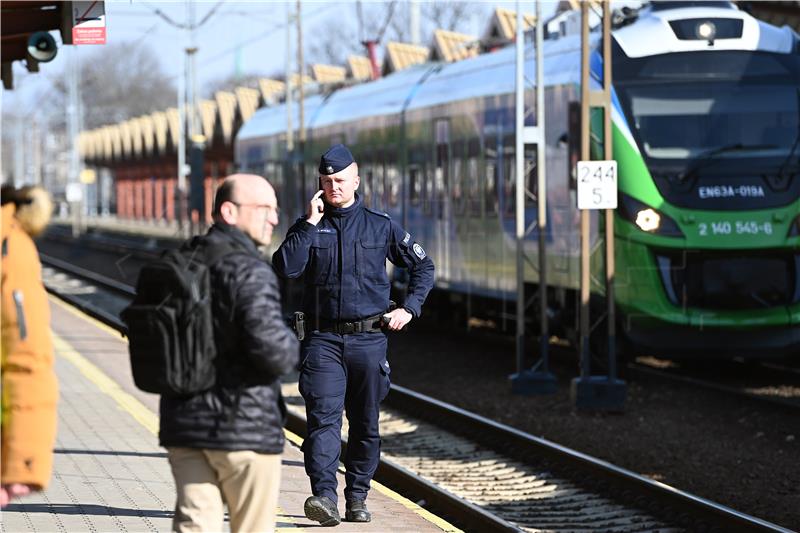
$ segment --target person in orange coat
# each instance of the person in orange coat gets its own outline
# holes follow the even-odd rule
[[[2,373],[2,429],[0,506],[6,505],[10,499],[46,488],[51,475],[56,428],[58,385],[53,366],[54,358],[50,327],[50,314],[47,296],[41,278],[41,264],[32,238],[43,231],[50,219],[52,206],[48,192],[38,187],[27,187],[17,190],[10,187],[2,187],[2,306],[0,320],[2,327],[2,350],[0,354]]]

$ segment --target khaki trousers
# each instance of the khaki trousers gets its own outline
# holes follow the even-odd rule
[[[227,503],[230,516],[230,528],[232,532],[273,532],[275,527],[281,470],[281,454],[262,454],[251,451],[233,451],[171,447],[167,451],[177,491],[177,498],[172,528],[178,533],[191,532],[222,532],[224,520],[224,503]]]

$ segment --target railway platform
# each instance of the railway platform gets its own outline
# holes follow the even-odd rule
[[[43,531],[170,531],[175,495],[165,450],[158,446],[157,396],[141,392],[133,384],[127,357],[127,343],[118,333],[51,296],[52,327],[60,392],[58,427],[53,476],[48,490],[12,502],[2,513],[0,532]],[[369,501],[374,520],[368,524],[342,524],[335,529],[339,532],[403,531],[428,532],[458,530],[445,521],[374,481]],[[304,469],[299,437],[287,431],[287,443],[283,458],[277,525],[277,531],[300,531],[320,526],[304,517],[303,502],[310,492]],[[344,486],[344,476],[340,470],[339,490]]]

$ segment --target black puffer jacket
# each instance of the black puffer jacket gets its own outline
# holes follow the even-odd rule
[[[238,250],[218,261],[211,269],[212,298],[215,339],[218,353],[217,384],[212,390],[187,398],[162,397],[160,405],[160,445],[165,446],[233,450],[249,450],[272,454],[281,453],[285,444],[282,428],[285,408],[280,392],[279,377],[292,369],[298,360],[298,340],[282,319],[278,282],[272,267],[263,260],[251,239],[234,227],[216,223],[206,236],[212,240],[229,239]]]

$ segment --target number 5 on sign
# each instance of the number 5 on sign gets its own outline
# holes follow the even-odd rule
[[[588,209],[592,210],[613,209],[617,208],[617,163],[614,159],[607,161],[578,161],[577,166],[577,203],[580,210]]]

